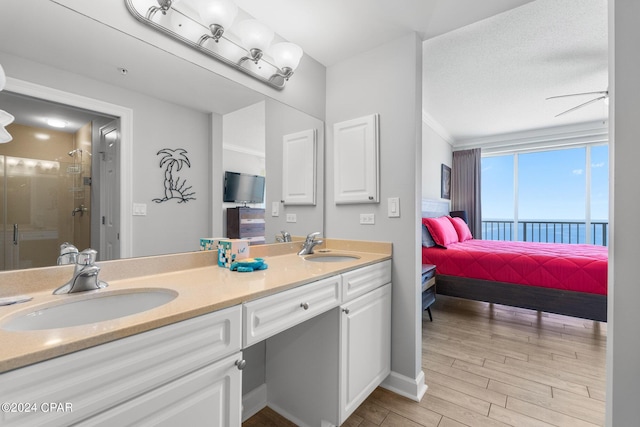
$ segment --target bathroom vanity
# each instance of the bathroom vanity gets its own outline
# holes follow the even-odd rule
[[[340,425],[390,373],[391,273],[391,245],[329,240],[317,255],[303,258],[285,249],[298,247],[292,244],[265,245],[262,249],[269,269],[250,273],[237,273],[212,265],[110,281],[109,288],[92,293],[145,289],[169,289],[179,294],[174,300],[144,312],[106,321],[57,329],[17,331],[0,330],[1,342],[15,341],[14,351],[0,349],[0,401],[16,404],[0,414],[1,425],[70,425],[105,426],[143,423],[150,425],[192,425],[239,426],[242,420],[243,393],[245,417],[267,405],[300,426]],[[242,372],[252,368],[243,357],[243,350],[255,344],[264,345],[264,384],[255,390],[242,390]],[[44,293],[35,293],[33,302],[0,308],[0,327],[27,310],[49,307],[55,299]],[[154,256],[142,270],[169,258]],[[208,258],[212,254],[194,253],[191,257]],[[91,294],[74,297],[91,298]]]

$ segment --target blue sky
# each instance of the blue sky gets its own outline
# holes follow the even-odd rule
[[[587,148],[577,148],[518,154],[518,215],[521,220],[585,220],[585,213],[587,167],[586,162]],[[505,156],[483,157],[482,162],[482,215],[484,219],[514,219],[514,154]],[[605,145],[591,146],[591,221],[608,220],[608,147]]]

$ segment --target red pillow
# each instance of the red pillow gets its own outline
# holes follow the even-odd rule
[[[457,233],[458,237],[458,241],[461,242],[468,240],[473,239],[472,234],[466,222],[462,218],[456,217],[448,217],[455,229]]]
[[[435,243],[439,246],[446,247],[451,243],[455,243],[459,241],[458,234],[448,216],[444,216],[436,218],[422,218],[422,221],[429,231]]]

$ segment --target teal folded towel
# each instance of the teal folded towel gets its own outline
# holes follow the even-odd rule
[[[245,272],[250,272],[258,270],[265,270],[269,266],[265,263],[263,258],[249,258],[232,262],[230,268],[232,271]]]

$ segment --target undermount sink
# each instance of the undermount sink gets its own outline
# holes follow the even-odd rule
[[[345,254],[329,253],[317,253],[305,257],[305,260],[316,262],[340,262],[351,261],[361,258],[356,255]]]
[[[166,289],[134,289],[122,291],[110,291],[93,294],[83,299],[76,299],[75,295],[65,295],[64,298],[74,298],[73,300],[57,303],[40,309],[27,311],[10,318],[1,325],[2,329],[12,331],[22,331],[64,328],[111,320],[146,311],[168,303],[178,296],[177,292]]]

